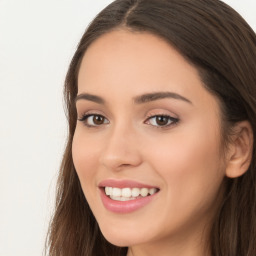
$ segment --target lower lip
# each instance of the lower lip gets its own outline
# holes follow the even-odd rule
[[[106,195],[103,189],[100,189],[100,191],[101,199],[105,208],[110,211],[116,213],[130,213],[135,211],[143,207],[148,204],[153,200],[155,199],[155,197],[158,193],[158,192],[152,195],[136,199],[132,200],[125,201],[121,201],[113,200]]]

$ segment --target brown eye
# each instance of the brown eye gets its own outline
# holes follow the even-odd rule
[[[165,116],[157,116],[156,119],[156,124],[160,126],[164,126],[168,124],[169,120],[169,118]]]
[[[95,125],[99,125],[104,124],[104,117],[99,115],[94,115],[93,118],[93,122]]]
[[[109,122],[104,116],[95,114],[89,114],[84,116],[80,119],[77,119],[82,122],[87,126],[90,127],[96,126],[100,126],[106,124],[110,123]]]
[[[160,128],[163,127],[167,127],[173,124],[176,124],[179,120],[176,118],[170,117],[172,116],[164,115],[155,115],[157,116],[153,116],[147,119],[146,123],[147,123],[153,126],[160,127]]]

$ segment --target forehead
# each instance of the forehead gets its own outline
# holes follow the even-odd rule
[[[147,32],[135,32],[124,30],[115,30],[101,36],[97,39],[89,46],[84,55],[81,69],[84,65],[88,68],[87,63],[92,67],[99,66],[99,64],[117,64],[123,71],[126,64],[133,63],[135,68],[142,68],[141,64],[143,63],[145,68],[149,68],[154,62],[158,64],[162,63],[161,67],[172,64],[172,59],[175,59],[176,65],[181,63],[185,69],[194,69],[172,46],[163,39]],[[154,65],[155,70],[157,71],[157,66]]]
[[[103,35],[93,42],[87,50],[83,58],[79,72],[78,79],[78,93],[82,93],[86,92],[103,96],[109,96],[113,98],[132,97],[149,92],[162,91],[171,91],[182,95],[196,102],[200,102],[206,104],[212,104],[216,108],[216,98],[206,90],[199,76],[197,69],[184,59],[184,57],[180,54],[168,43],[159,37],[149,33],[132,32],[124,30],[116,30]]]
[[[130,32],[123,30],[116,30],[103,35],[90,45],[83,58],[78,77],[78,83],[86,81],[88,87],[92,78],[94,81],[94,87],[97,80],[99,80],[105,76],[112,80],[117,80],[120,78],[125,78],[130,80],[134,77],[137,80],[132,82],[139,83],[138,79],[146,81],[151,73],[150,79],[154,76],[159,79],[171,75],[173,80],[178,77],[177,70],[181,73],[179,77],[185,80],[187,76],[183,76],[184,72],[193,76],[195,80],[199,80],[196,69],[189,64],[185,59],[166,42],[162,39],[154,35],[147,33]],[[98,76],[95,76],[95,72],[98,72]],[[176,76],[173,75],[176,72]]]

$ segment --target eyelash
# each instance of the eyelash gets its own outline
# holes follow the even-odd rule
[[[107,124],[110,122],[102,115],[98,114],[86,114],[77,120],[83,122],[85,126],[90,128],[93,127],[98,127],[105,124]],[[171,126],[176,125],[179,121],[179,119],[177,118],[175,118],[165,114],[161,114],[157,115],[152,115],[147,117],[145,123],[150,125],[149,121],[153,119],[154,118],[167,118],[168,120],[168,124],[166,125],[155,125],[151,124],[153,127],[162,129],[167,128]],[[99,117],[104,119],[104,122],[104,123],[100,124],[93,124],[95,125],[88,124],[88,119],[91,117]],[[106,122],[105,122],[106,120],[108,121]],[[155,122],[156,124],[156,121]]]
[[[176,125],[179,121],[179,119],[177,118],[175,118],[165,114],[158,114],[156,115],[152,115],[148,116],[145,122],[146,123],[150,121],[148,120],[159,118],[167,118],[168,122],[168,124],[164,125],[151,125],[154,126],[155,128],[159,128],[162,129],[167,128],[171,126]]]
[[[103,115],[97,114],[86,114],[84,115],[80,118],[77,120],[83,122],[85,126],[90,128],[91,127],[98,127],[102,125],[104,124],[94,125],[88,124],[88,119],[91,117],[99,117],[104,119],[104,123],[105,125],[105,120],[107,120]],[[109,121],[108,122],[109,124]]]

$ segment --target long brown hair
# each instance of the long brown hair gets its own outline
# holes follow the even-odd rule
[[[205,88],[218,97],[222,110],[223,128],[223,137],[227,140],[229,128],[238,121],[248,120],[252,126],[254,138],[256,138],[256,37],[254,32],[239,14],[219,0],[116,0],[97,15],[84,34],[73,57],[66,77],[64,94],[66,102],[68,123],[69,123],[69,135],[59,175],[55,211],[49,229],[47,244],[50,256],[81,256],[126,255],[128,248],[120,248],[108,243],[103,236],[84,196],[73,164],[71,147],[77,119],[74,101],[77,94],[77,77],[81,61],[85,52],[89,45],[102,35],[115,29],[122,28],[134,31],[145,31],[157,35],[168,42],[193,65],[197,68]],[[252,161],[248,170],[243,176],[233,179],[224,178],[226,193],[214,220],[210,236],[210,247],[212,256],[256,256],[256,159],[255,142],[254,140]]]

